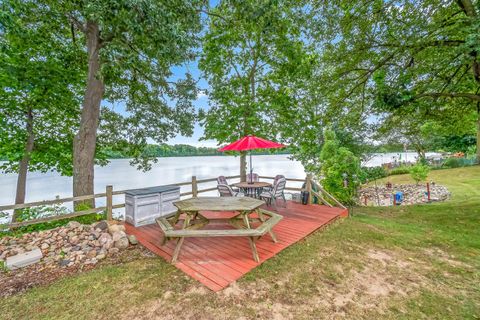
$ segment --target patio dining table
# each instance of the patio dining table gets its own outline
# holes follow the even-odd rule
[[[268,232],[271,236],[273,241],[276,242],[276,238],[271,228],[283,218],[280,215],[260,208],[264,203],[264,201],[248,197],[197,197],[175,202],[173,203],[178,209],[176,215],[168,220],[164,218],[156,219],[165,234],[164,242],[174,237],[178,239],[171,261],[175,264],[185,237],[214,237],[243,236],[248,237],[254,259],[257,263],[259,259],[255,242],[259,238],[264,234]],[[214,221],[228,221],[235,229],[228,228],[214,229],[200,229]],[[223,212],[233,212],[227,217],[217,215],[213,218],[209,218],[206,212],[210,211]],[[182,229],[173,229],[183,214],[186,216],[183,222]],[[256,228],[252,226],[252,222],[261,222],[261,225]],[[256,213],[258,217],[250,217],[252,213]],[[269,220],[264,217],[269,215]]]
[[[244,191],[245,194],[251,197],[259,198],[259,196],[264,187],[272,187],[272,184],[267,182],[262,182],[258,181],[256,182],[251,182],[253,183],[247,182],[240,182],[232,184],[234,186]]]

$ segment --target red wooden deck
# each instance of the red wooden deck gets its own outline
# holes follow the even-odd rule
[[[256,242],[261,263],[256,263],[253,258],[247,237],[197,238],[186,238],[175,266],[190,276],[214,291],[218,291],[226,287],[263,262],[272,257],[285,248],[295,243],[321,227],[330,223],[338,217],[347,215],[347,210],[319,205],[304,205],[288,201],[286,207],[279,206],[276,211],[284,217],[273,229],[278,239],[278,243],[273,243],[271,237],[267,234]],[[170,262],[176,243],[175,239],[162,246],[163,233],[156,224],[136,228],[126,223],[127,233],[135,235],[141,244],[156,254]],[[224,212],[208,212],[203,214],[208,217],[212,218],[216,216],[228,217],[232,213]],[[206,227],[212,229],[230,227],[227,222],[223,224],[212,223]],[[270,206],[267,210],[274,210]]]

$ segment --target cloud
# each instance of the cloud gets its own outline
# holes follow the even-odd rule
[[[205,90],[199,90],[197,96],[197,100],[208,97],[208,95]]]

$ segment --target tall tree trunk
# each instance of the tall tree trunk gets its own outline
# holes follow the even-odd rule
[[[241,153],[240,151],[240,178],[242,182],[245,182],[246,180],[247,168],[247,164],[246,159],[247,153],[246,151],[242,151]]]
[[[94,193],[94,164],[96,145],[96,138],[100,112],[100,105],[104,92],[104,84],[99,74],[101,66],[99,52],[101,45],[100,33],[98,24],[88,21],[86,27],[87,50],[88,56],[88,72],[87,85],[82,106],[82,110],[79,130],[74,139],[73,150],[73,196],[89,195]],[[88,201],[77,202],[74,204],[85,203],[93,207],[95,206],[94,198]]]
[[[26,143],[23,156],[19,162],[19,166],[17,182],[16,191],[15,204],[21,204],[25,203],[27,175],[31,156],[34,146],[33,118],[33,113],[31,108],[28,108],[26,116],[26,128],[27,136]],[[12,222],[16,222],[21,210],[15,210],[12,218]]]
[[[476,157],[477,163],[479,163],[480,165],[480,102],[478,103],[477,104],[477,124],[476,143]]]

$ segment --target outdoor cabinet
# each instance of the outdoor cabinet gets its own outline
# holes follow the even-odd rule
[[[159,217],[164,217],[172,214],[176,212],[176,208],[172,203],[180,200],[180,187],[176,186],[159,186],[157,187],[127,190],[125,193],[125,209],[126,221],[136,227],[149,224],[155,223],[155,219]]]

